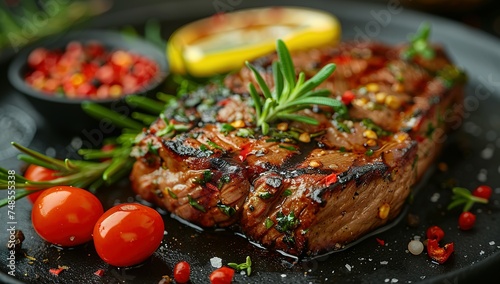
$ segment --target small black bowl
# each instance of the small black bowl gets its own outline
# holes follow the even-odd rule
[[[131,112],[123,107],[127,107],[124,99],[127,95],[111,99],[74,99],[65,97],[51,96],[33,88],[23,80],[28,71],[27,60],[30,53],[36,48],[43,47],[49,50],[64,49],[69,42],[78,41],[84,44],[90,41],[100,42],[108,50],[119,49],[142,55],[156,62],[159,68],[158,72],[147,87],[142,88],[138,95],[150,96],[157,91],[167,76],[169,71],[165,50],[141,38],[124,34],[117,31],[105,30],[79,30],[53,36],[23,49],[13,60],[10,64],[8,72],[9,80],[13,87],[23,94],[33,106],[46,120],[53,127],[66,133],[77,134],[86,129],[88,130],[102,126],[100,121],[88,115],[81,107],[82,102],[91,101],[123,114],[127,115]]]

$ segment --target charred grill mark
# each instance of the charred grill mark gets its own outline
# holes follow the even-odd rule
[[[213,153],[212,151],[204,151],[200,149],[197,149],[193,147],[186,146],[184,143],[186,141],[180,137],[185,137],[185,135],[183,135],[178,138],[180,139],[170,140],[163,140],[163,143],[165,147],[166,147],[176,154],[183,157],[187,157],[206,158],[210,157]]]
[[[382,175],[388,171],[388,166],[381,162],[375,162],[377,163],[372,163],[364,165],[353,167],[348,170],[348,171],[343,173],[338,176],[338,184],[345,184],[352,180],[355,180],[357,186],[359,186],[373,175]]]
[[[308,168],[310,167],[306,168],[293,169],[281,172],[281,173],[285,178],[289,179],[293,179],[300,176],[305,175],[315,174],[326,175],[330,174],[334,171],[328,169],[316,168]]]
[[[225,158],[214,158],[209,160],[209,161],[211,168],[215,169],[227,174],[233,174],[238,172],[241,171],[241,166],[236,163],[236,161]]]

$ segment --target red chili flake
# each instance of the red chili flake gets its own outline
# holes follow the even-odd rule
[[[346,105],[348,105],[354,100],[355,96],[355,95],[352,91],[348,90],[344,92],[341,98],[342,102]]]
[[[66,266],[60,266],[57,268],[53,268],[49,269],[49,273],[51,273],[53,275],[57,276],[64,270],[68,269],[68,267]]]
[[[219,191],[219,189],[214,184],[210,183],[206,183],[205,186],[211,190],[214,191]]]
[[[329,186],[337,181],[337,174],[333,173],[325,177],[325,182],[326,186]]]
[[[229,98],[225,98],[227,99],[224,99],[218,102],[217,105],[220,106],[224,106],[228,104],[231,100]]]
[[[96,275],[100,277],[101,277],[103,276],[105,271],[103,270],[105,269],[98,269],[95,273],[94,271],[94,275]]]
[[[251,151],[252,146],[253,145],[249,142],[241,146],[240,154],[239,155],[239,159],[243,162],[247,157],[249,155]]]
[[[333,62],[337,64],[338,65],[346,64],[352,61],[352,57],[348,55],[339,55],[333,59]]]
[[[382,246],[386,245],[385,244],[385,241],[381,239],[377,238],[376,237],[376,241]]]

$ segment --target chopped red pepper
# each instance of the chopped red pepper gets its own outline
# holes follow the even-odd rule
[[[346,105],[348,105],[354,100],[355,96],[355,95],[352,91],[348,90],[344,92],[341,98],[342,102]]]
[[[337,181],[337,174],[333,173],[325,177],[325,182],[326,186],[329,186]]]
[[[430,258],[435,261],[441,264],[445,263],[453,252],[454,250],[454,244],[453,242],[445,244],[443,247],[440,247],[437,239],[428,239],[427,244],[427,251]]]
[[[442,239],[443,239],[445,233],[444,232],[439,226],[434,226],[436,225],[429,227],[426,232],[427,239],[433,239],[438,241],[438,242]]]
[[[376,238],[376,241],[382,246],[386,245],[385,244],[385,241],[382,239]]]
[[[348,55],[339,55],[333,59],[333,62],[338,65],[341,65],[350,63],[352,61],[352,57]]]
[[[94,275],[96,275],[100,277],[102,277],[104,274],[104,269],[98,269],[95,273],[94,271]]]
[[[250,142],[243,144],[241,147],[240,153],[239,155],[239,159],[243,162],[251,152],[252,144]]]
[[[53,268],[49,269],[49,272],[53,275],[58,276],[62,271],[67,269],[67,267],[65,266],[60,266],[57,268]]]
[[[219,190],[214,184],[210,183],[206,183],[205,186],[209,189],[213,191],[218,192]]]

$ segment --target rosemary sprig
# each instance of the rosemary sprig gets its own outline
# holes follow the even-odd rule
[[[257,69],[247,61],[246,65],[253,73],[263,95],[260,95],[253,83],[249,83],[248,88],[251,95],[256,113],[256,125],[261,128],[263,134],[269,133],[270,123],[276,120],[292,120],[315,125],[319,124],[317,120],[307,116],[296,114],[299,111],[314,105],[322,105],[332,107],[335,111],[344,112],[345,105],[335,99],[327,97],[330,93],[328,90],[314,90],[332,74],[337,66],[333,64],[328,64],[321,69],[315,76],[306,81],[305,72],[300,72],[297,78],[292,59],[288,50],[285,44],[282,40],[277,40],[277,47],[278,61],[274,62],[272,66],[274,81],[274,89],[271,91]]]
[[[67,185],[84,188],[94,193],[101,185],[110,185],[121,179],[129,173],[135,160],[130,154],[136,137],[143,128],[148,126],[143,116],[138,117],[142,122],[124,116],[92,102],[84,102],[81,107],[90,115],[102,119],[108,119],[118,126],[123,128],[123,133],[113,140],[114,149],[109,151],[98,149],[81,149],[77,152],[82,156],[82,160],[67,159],[63,160],[50,157],[13,142],[12,145],[22,153],[17,158],[27,163],[49,168],[58,172],[58,177],[54,180],[39,182],[25,179],[22,175],[16,175],[16,199],[22,198],[28,195],[44,189],[59,185]],[[134,98],[130,100],[135,106],[143,109],[150,114],[159,110],[158,105],[164,105],[160,102],[155,105],[152,100],[143,100],[139,98]],[[7,170],[0,167],[0,190],[9,187]],[[8,205],[8,198],[0,200],[0,207]]]

